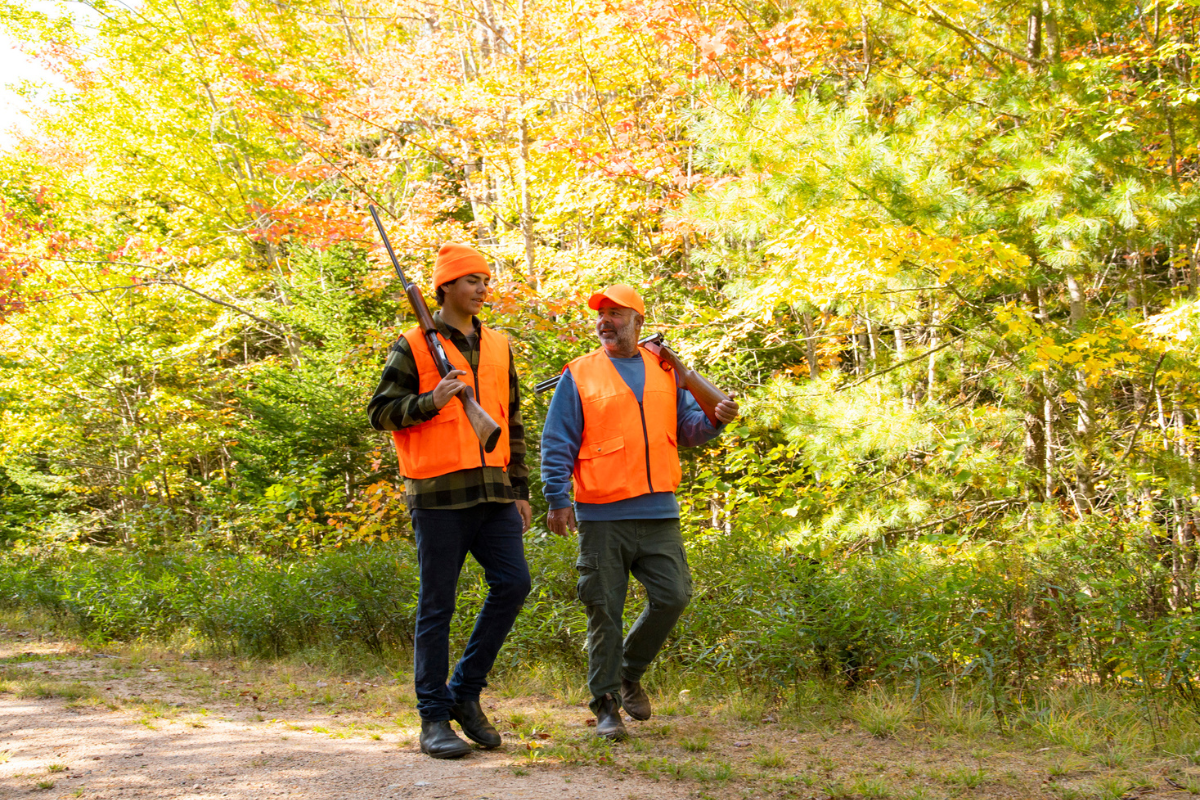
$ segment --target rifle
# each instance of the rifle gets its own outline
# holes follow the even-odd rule
[[[727,395],[694,370],[687,367],[673,350],[666,344],[662,333],[656,333],[639,341],[638,346],[644,348],[659,359],[661,365],[670,367],[674,372],[678,388],[686,388],[693,396],[713,426],[717,427],[722,423],[716,418],[715,409],[719,403],[730,399]],[[537,393],[545,392],[557,386],[561,378],[561,373],[537,384],[534,388]]]
[[[433,318],[418,286],[407,281],[374,206],[368,207],[384,245],[404,288],[405,293],[416,316],[438,371],[443,378],[454,368],[449,361],[437,332]],[[489,453],[494,450],[501,434],[501,428],[479,404],[472,389],[470,385],[457,395],[464,407],[468,420],[484,451]]]

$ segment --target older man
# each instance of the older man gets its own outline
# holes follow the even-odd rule
[[[588,306],[597,312],[596,330],[602,347],[567,364],[551,402],[542,435],[542,478],[550,507],[549,526],[556,535],[579,530],[578,595],[588,614],[588,681],[598,736],[615,740],[627,736],[620,712],[622,705],[632,719],[645,720],[651,716],[650,700],[640,681],[691,598],[691,578],[684,550],[675,491],[682,477],[677,447],[701,445],[719,434],[688,392],[677,388],[673,373],[638,345],[646,308],[635,289],[620,283],[591,296]],[[622,616],[631,572],[647,590],[646,606],[623,639]],[[739,409],[731,399],[718,405],[715,415],[722,424],[733,421]],[[571,497],[572,476],[575,489],[574,508]]]

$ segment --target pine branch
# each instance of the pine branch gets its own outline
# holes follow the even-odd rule
[[[229,309],[261,324],[284,337],[298,338],[281,326],[238,306],[211,296],[175,279],[161,278],[152,278],[134,284],[103,287],[95,289],[77,289],[51,297],[25,301],[29,304],[43,304],[80,295],[96,295],[113,291],[137,290],[151,285],[168,285],[177,287],[196,295],[212,303]]]
[[[1019,503],[1024,502],[1022,498],[1001,498],[972,507],[955,514],[913,527],[886,531],[889,536],[905,535],[915,533],[942,525],[960,518],[980,512],[993,515]]]
[[[925,358],[966,338],[967,334],[963,333],[919,355],[881,370],[871,373],[852,383],[837,388],[834,392],[841,392],[857,386],[874,378],[879,377],[902,367]],[[807,395],[811,397],[820,395]]]

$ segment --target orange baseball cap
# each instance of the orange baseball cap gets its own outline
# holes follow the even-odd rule
[[[588,303],[589,309],[598,310],[602,301],[608,299],[620,306],[632,309],[645,317],[645,306],[638,292],[627,284],[616,284],[590,296]]]

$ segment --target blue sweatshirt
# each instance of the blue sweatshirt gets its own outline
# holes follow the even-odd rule
[[[552,510],[571,505],[571,475],[582,441],[584,419],[580,395],[568,368],[563,374],[552,399],[544,425],[541,443],[541,470],[545,495]],[[601,521],[631,519],[670,519],[679,517],[679,507],[673,492],[655,492],[605,504],[575,503],[576,518],[585,521]],[[698,446],[716,437],[725,426],[714,428],[687,389],[679,389],[677,403],[677,440],[680,446]],[[620,375],[641,402],[645,380],[645,363],[639,355],[631,358],[610,358]]]

